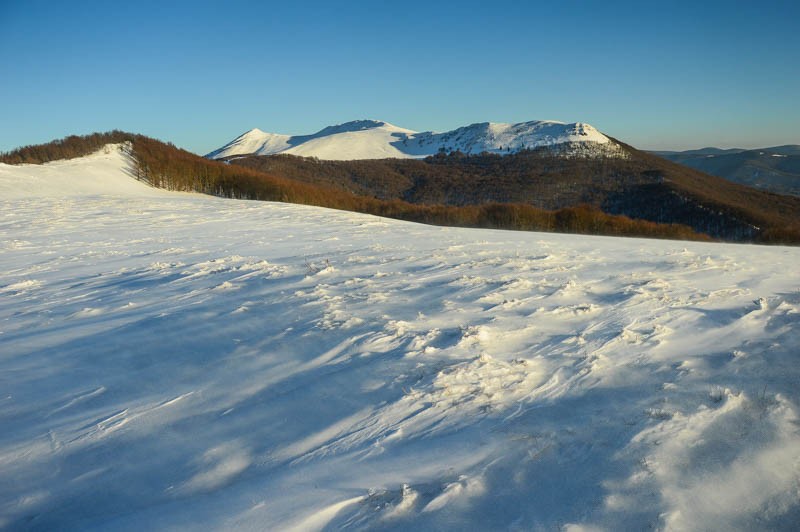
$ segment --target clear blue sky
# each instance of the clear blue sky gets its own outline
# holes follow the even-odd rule
[[[643,149],[685,149],[710,145],[756,147],[800,142],[800,2],[650,2],[578,1],[340,2],[68,1],[0,0],[0,151],[68,135],[118,129],[154,136],[198,153],[206,153],[252,127],[288,134],[311,133],[327,125],[362,118],[379,118],[415,130],[445,130],[479,121],[515,122],[536,119],[589,122],[602,131]]]

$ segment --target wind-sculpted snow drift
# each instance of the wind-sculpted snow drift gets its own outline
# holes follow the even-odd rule
[[[431,227],[318,208],[170,193],[138,184],[111,194],[107,183],[128,183],[124,156],[112,150],[85,159],[36,167],[0,165],[0,390],[0,528],[47,530],[243,529],[248,530],[382,529],[577,530],[793,529],[800,518],[800,436],[798,432],[800,317],[796,248],[687,243]],[[9,193],[33,179],[48,181],[63,194]],[[71,181],[82,183],[80,191],[67,195]],[[104,179],[90,177],[102,165]]]

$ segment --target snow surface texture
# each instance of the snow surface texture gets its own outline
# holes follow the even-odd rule
[[[571,153],[624,156],[623,151],[607,137],[588,124],[580,123],[567,124],[553,121],[533,121],[515,124],[493,123],[479,123],[442,133],[425,132],[419,133],[377,120],[359,120],[335,126],[330,126],[312,135],[294,136],[266,133],[258,129],[252,129],[221,148],[207,155],[210,159],[246,154],[271,155],[279,153],[330,160],[343,160],[397,158],[422,158],[442,152],[458,151],[475,154],[485,152],[505,154],[541,147],[565,148]]]
[[[432,227],[304,206],[231,200],[153,190],[134,183],[110,196],[106,185],[127,178],[125,158],[113,152],[36,168],[1,166],[0,235],[0,528],[19,530],[317,530],[321,529],[472,530],[788,530],[800,523],[800,437],[798,433],[800,306],[797,248],[690,243]],[[31,181],[53,180],[53,189],[10,194]],[[82,183],[81,195],[55,196],[65,183]],[[88,184],[102,167],[106,173],[93,190]]]

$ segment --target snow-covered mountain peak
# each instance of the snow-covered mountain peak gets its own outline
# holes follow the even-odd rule
[[[253,128],[242,134],[223,147],[208,154],[207,157],[214,159],[239,154],[260,153],[263,151],[266,153],[278,153],[288,148],[290,136],[265,132],[257,128]]]
[[[329,126],[328,126],[313,134],[309,135],[294,136],[292,143],[296,145],[309,140],[335,135],[363,132],[378,133],[378,130],[393,133],[400,133],[406,135],[413,134],[417,132],[399,127],[384,121],[368,119],[362,119]]]
[[[314,137],[323,136],[341,133],[359,131],[373,129],[383,126],[383,122],[375,120],[355,120],[339,124],[328,126],[313,134]]]
[[[594,127],[589,124],[579,122],[572,124],[572,131],[577,135],[590,136],[599,133]]]
[[[395,130],[401,130],[407,132],[412,132],[412,131],[397,127],[384,121],[369,119],[362,119],[325,127],[313,136],[321,136],[347,132],[353,132],[381,128]]]
[[[589,147],[609,144],[609,139],[592,126],[583,122],[566,123],[549,120],[540,120],[516,123],[479,122],[441,133],[430,131],[420,133],[391,124],[381,120],[362,119],[326,127],[310,135],[291,136],[267,133],[257,129],[252,129],[221,148],[209,154],[209,158],[222,158],[230,156],[251,154],[268,155],[282,153],[323,159],[338,160],[394,158],[422,158],[439,153],[457,151],[475,154],[485,152],[504,154],[514,153],[521,150],[563,145],[582,144]],[[606,153],[610,151],[603,146],[583,151],[590,154],[594,151]]]
[[[265,132],[260,129],[256,128],[252,128],[238,136],[231,142],[236,142],[240,143],[245,142],[261,142],[272,135],[271,133]]]

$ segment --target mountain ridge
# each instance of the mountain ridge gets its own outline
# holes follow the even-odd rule
[[[800,145],[783,145],[771,147],[754,149],[729,149],[707,148],[677,152],[652,151],[652,153],[676,163],[741,184],[776,193],[800,196]]]
[[[469,154],[489,153],[506,154],[524,150],[573,144],[592,147],[598,154],[622,156],[623,154],[608,137],[589,124],[581,122],[567,123],[549,120],[537,120],[514,123],[480,122],[443,132],[416,132],[381,120],[363,119],[325,127],[315,133],[307,135],[288,135],[265,132],[257,128],[251,129],[220,148],[207,154],[206,158],[219,159],[242,155],[268,155],[285,154],[329,160],[355,160],[392,158],[411,159],[458,151]]]

